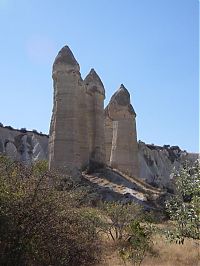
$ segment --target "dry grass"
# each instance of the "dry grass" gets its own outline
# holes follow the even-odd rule
[[[197,243],[197,241],[186,239],[184,245],[179,245],[174,243],[170,243],[166,242],[163,238],[159,237],[156,237],[155,242],[155,248],[157,252],[158,250],[158,255],[157,257],[153,257],[147,256],[142,264],[142,266],[200,266],[199,260],[200,258],[200,247]]]
[[[141,265],[142,266],[200,266],[200,245],[197,244],[197,241],[191,240],[186,240],[184,244],[185,245],[181,245],[169,243],[159,236],[155,236],[154,247],[158,254],[157,256],[153,257],[149,255],[145,258]],[[104,242],[103,261],[96,266],[123,266],[125,265],[122,260],[119,256],[117,250],[117,245],[110,240],[105,240]],[[130,266],[134,264],[127,263],[126,266]]]

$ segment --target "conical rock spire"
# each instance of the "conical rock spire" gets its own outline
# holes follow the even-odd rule
[[[64,46],[59,52],[55,59],[53,66],[54,71],[58,66],[63,65],[70,66],[70,68],[73,68],[78,70],[79,72],[80,70],[80,69],[79,65],[72,52],[68,46]]]
[[[105,110],[105,133],[106,153],[106,157],[107,163],[113,167],[118,169],[125,173],[138,177],[139,175],[138,152],[137,137],[135,116],[136,116],[135,112],[130,102],[130,95],[127,89],[121,84],[120,88],[115,92]]]
[[[130,95],[128,91],[124,86],[125,85],[121,84],[120,88],[117,90],[111,98],[110,102],[117,101],[118,104],[124,106],[129,105],[130,103]]]
[[[111,109],[115,108],[116,110],[116,105],[122,110],[126,110],[124,109],[125,107],[127,111],[128,110],[129,113],[135,116],[136,116],[136,114],[133,107],[130,102],[130,94],[123,84],[121,84],[119,88],[113,95],[107,107],[106,108],[106,113]]]
[[[103,84],[100,78],[94,69],[92,68],[89,73],[86,77],[84,81],[84,82],[86,86],[88,91],[90,92],[94,92],[96,91],[105,96],[105,89]]]

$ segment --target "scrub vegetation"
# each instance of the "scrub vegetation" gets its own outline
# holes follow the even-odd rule
[[[90,191],[82,184],[74,182],[70,177],[61,175],[47,169],[47,162],[42,161],[30,166],[25,166],[18,162],[14,162],[4,156],[0,156],[0,265],[10,266],[75,265],[164,265],[198,265],[199,233],[199,199],[200,195],[199,164],[192,166],[185,165],[174,177],[175,194],[171,196],[166,203],[165,220],[161,223],[154,212],[144,211],[142,207],[135,203],[124,204],[115,202],[100,202],[94,206],[92,197],[95,193]]]

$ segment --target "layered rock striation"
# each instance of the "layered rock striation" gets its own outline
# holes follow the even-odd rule
[[[24,129],[20,130],[14,129],[10,126],[6,127],[1,126],[0,129],[0,154],[8,156],[10,158],[15,161],[20,161],[28,165],[38,160],[46,160],[48,156],[48,136],[44,134],[38,133],[35,131],[29,131]]]
[[[189,153],[180,149],[178,146],[171,146],[167,145],[161,146],[146,144],[143,142],[139,141],[138,146],[139,163],[140,169],[140,173],[139,177],[145,182],[157,187],[171,189],[171,174],[174,169],[178,169],[184,164],[186,160],[192,164],[199,158],[199,153]],[[48,160],[48,145],[49,139],[48,135],[42,134],[35,131],[22,130],[14,129],[11,126],[5,127],[0,126],[0,154],[5,155],[9,157],[14,160],[20,161],[26,164],[31,164],[39,160]]]
[[[70,174],[74,172],[74,170],[82,170],[94,162],[103,165],[105,164],[104,122],[104,104],[105,92],[103,84],[96,72],[92,69],[83,82],[81,75],[79,65],[68,46],[66,46],[61,49],[56,58],[53,65],[54,98],[52,118],[50,127],[49,150],[49,168],[51,169],[56,168]]]
[[[74,176],[74,177],[87,167],[101,167],[110,166],[109,171],[114,172],[118,171],[118,174],[131,176],[135,181],[138,177],[151,185],[163,188],[171,188],[171,174],[174,168],[178,169],[187,159],[192,163],[200,156],[197,154],[191,154],[181,150],[176,146],[172,147],[165,145],[162,147],[153,145],[149,145],[142,142],[137,143],[136,114],[130,102],[130,95],[127,89],[123,85],[115,92],[104,111],[105,90],[103,83],[93,68],[83,81],[80,71],[80,67],[69,47],[65,46],[60,51],[54,61],[52,73],[54,93],[53,102],[53,108],[49,136],[40,133],[28,131],[24,129],[16,130],[10,127],[4,127],[0,122],[0,154],[4,154],[15,160],[30,164],[37,160],[49,159],[49,169],[60,169],[65,173]],[[115,175],[111,175],[113,180]]]
[[[108,105],[105,110],[105,129],[106,151],[106,156],[107,164],[114,168],[118,169],[123,172],[128,174],[131,176],[139,177],[138,149],[137,139],[136,124],[135,117],[136,119],[136,114],[130,102],[130,95],[127,89],[122,84],[112,97]]]
[[[53,110],[50,128],[49,149],[49,169],[57,168],[68,172],[73,171],[74,168],[79,168],[86,162],[87,164],[87,159],[85,155],[85,147],[88,145],[83,145],[80,135],[83,130],[81,118],[82,118],[80,111],[84,113],[84,103],[82,106],[82,100],[78,97],[82,97],[82,82],[80,74],[80,67],[68,46],[64,46],[59,52],[54,62],[52,74],[54,89],[54,97]]]
[[[104,86],[102,82],[97,74],[93,68],[91,70],[84,80],[84,83],[86,87],[87,96],[86,97],[87,101],[88,127],[89,149],[90,159],[90,163],[97,162],[103,166],[106,162],[105,153],[105,147],[104,124],[104,107],[105,91]]]

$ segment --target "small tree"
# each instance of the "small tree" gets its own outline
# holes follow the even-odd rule
[[[168,213],[170,218],[175,224],[175,229],[173,230],[167,231],[167,235],[170,240],[175,240],[176,243],[183,244],[186,237],[196,239],[200,239],[199,229],[200,223],[200,172],[199,161],[196,161],[194,165],[191,167],[187,161],[184,166],[177,172],[173,174],[174,176],[175,193],[166,203],[166,209]]]
[[[155,229],[154,227],[149,224],[145,224],[141,225],[137,220],[131,222],[127,229],[128,234],[128,238],[121,244],[120,255],[124,262],[127,260],[131,261],[134,265],[141,265],[142,262],[148,253],[154,254],[153,248],[153,244],[152,235]]]
[[[113,202],[111,203],[104,203],[102,207],[105,214],[108,218],[107,225],[107,232],[110,237],[115,241],[115,240],[119,240],[123,238],[126,238],[127,234],[126,233],[126,229],[132,221],[136,219],[138,220],[141,214],[141,208],[138,204],[132,203],[128,204],[124,204]]]

